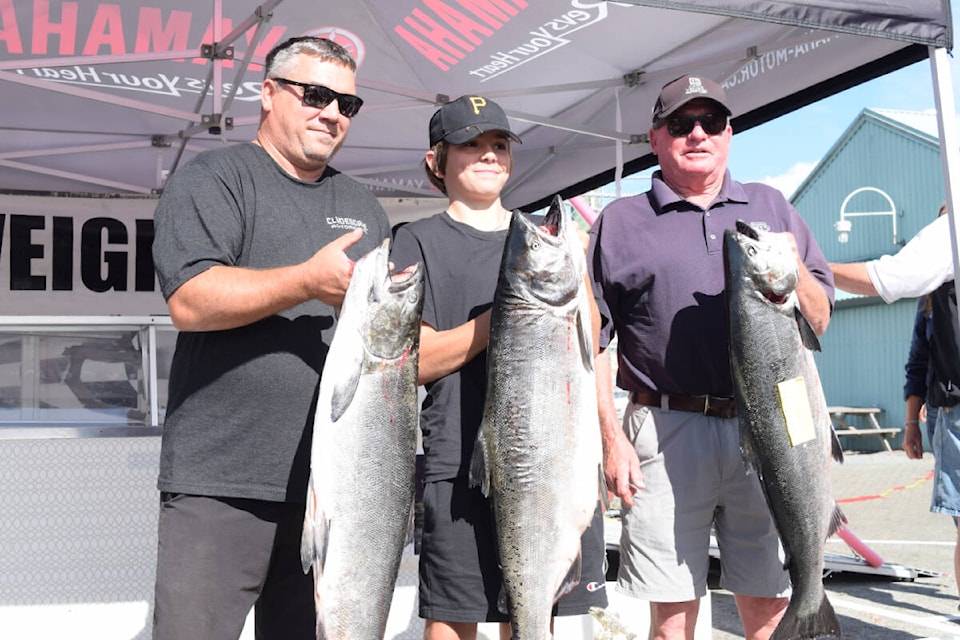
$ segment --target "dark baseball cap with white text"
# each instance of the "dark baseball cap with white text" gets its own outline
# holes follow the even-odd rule
[[[664,85],[653,108],[652,115],[652,121],[654,125],[667,117],[689,102],[696,99],[709,99],[719,104],[725,111],[728,116],[733,113],[727,104],[727,100],[724,89],[717,83],[710,79],[699,75],[684,75]]]

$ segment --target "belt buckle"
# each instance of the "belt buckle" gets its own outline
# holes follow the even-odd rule
[[[709,415],[710,407],[710,396],[708,393],[704,398],[704,400],[703,415],[707,416]]]

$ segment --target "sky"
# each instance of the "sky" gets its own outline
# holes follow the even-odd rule
[[[741,182],[764,182],[781,190],[788,198],[865,108],[899,109],[914,111],[935,111],[932,65],[929,60],[925,60],[820,101],[744,132],[734,134],[728,164],[732,177]],[[954,99],[960,97],[960,62],[951,57],[950,62]],[[955,20],[954,34],[960,33]]]

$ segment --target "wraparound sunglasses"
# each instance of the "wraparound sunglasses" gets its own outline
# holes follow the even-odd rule
[[[322,85],[298,82],[279,77],[275,77],[270,79],[289,85],[297,86],[303,88],[302,102],[308,106],[322,109],[336,100],[341,114],[346,117],[351,118],[357,114],[363,104],[363,100],[356,95],[342,94]]]
[[[698,122],[704,132],[710,135],[718,135],[726,128],[728,119],[725,114],[711,112],[697,115],[676,115],[670,116],[656,126],[666,125],[668,133],[673,137],[681,137],[689,135],[693,130]]]

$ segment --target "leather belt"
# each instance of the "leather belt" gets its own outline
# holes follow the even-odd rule
[[[713,417],[729,418],[737,416],[737,407],[736,400],[729,398],[721,398],[707,395],[691,397],[679,396],[663,396],[659,393],[647,390],[632,391],[630,397],[631,401],[637,404],[673,410],[698,413]]]

